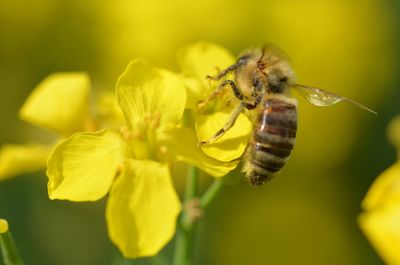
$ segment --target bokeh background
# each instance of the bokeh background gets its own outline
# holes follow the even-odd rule
[[[157,0],[144,1],[118,0],[109,1],[79,0],[0,0],[0,143],[22,143],[32,141],[50,141],[52,136],[17,119],[18,110],[31,90],[48,74],[58,71],[89,71],[94,89],[113,89],[118,76],[132,58],[141,57],[158,66],[178,70],[175,55],[180,47],[198,41],[208,41],[220,44],[237,54],[244,48],[261,45],[266,42],[274,43],[288,54],[296,71],[300,83],[320,87],[357,100],[377,111],[378,117],[345,103],[328,108],[317,108],[300,99],[298,138],[291,160],[280,175],[267,185],[256,189],[243,182],[227,187],[207,211],[205,220],[201,223],[196,253],[200,264],[271,264],[362,265],[383,264],[358,227],[356,219],[361,210],[359,205],[369,186],[377,175],[395,161],[395,151],[386,140],[385,131],[389,120],[400,112],[400,2],[395,0],[304,0],[235,1],[221,0],[190,1],[178,0],[165,1]],[[8,219],[21,252],[28,264],[69,264],[103,265],[111,264],[118,252],[108,240],[104,218],[104,201],[93,203],[72,203],[47,199],[45,172],[41,172],[0,182],[0,217]],[[203,187],[212,180],[204,176]],[[177,179],[177,187],[181,190],[181,181]],[[169,255],[171,245],[164,251]]]

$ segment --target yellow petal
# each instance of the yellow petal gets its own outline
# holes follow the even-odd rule
[[[125,121],[121,110],[118,105],[115,93],[115,91],[103,91],[99,93],[96,99],[96,106],[97,114],[96,119],[101,128],[113,128],[118,129],[125,125]]]
[[[374,247],[388,265],[400,265],[400,200],[395,203],[391,203],[383,207],[369,211],[361,215],[359,219],[360,226]]]
[[[156,255],[171,239],[175,232],[177,218],[180,211],[180,203],[172,183],[170,174],[167,165],[148,160],[129,160],[123,169],[122,173],[117,179],[112,187],[107,205],[106,214],[108,229],[111,240],[116,244],[125,257],[132,258]]]
[[[178,53],[178,63],[179,63],[184,77],[185,85],[187,92],[187,103],[186,107],[192,109],[197,109],[198,102],[205,99],[217,86],[218,82],[206,80],[206,75],[216,75],[217,73],[233,64],[235,60],[233,56],[223,47],[210,43],[204,42],[200,42],[181,49]]]
[[[125,157],[126,145],[124,141],[118,132],[110,130],[102,130],[104,131],[94,132],[77,133],[56,145],[49,157],[48,164],[47,175],[49,179],[48,186],[48,190],[50,199],[65,199],[73,201],[92,201],[100,199],[107,193],[118,170],[123,163]]]
[[[207,173],[215,177],[220,177],[225,175],[238,166],[239,160],[228,162],[222,162],[206,155],[197,144],[197,139],[195,132],[185,127],[173,127],[175,128],[170,128],[164,133],[159,135],[160,141],[163,145],[167,146],[169,152],[174,156],[177,161],[181,161],[195,166]]]
[[[40,170],[46,168],[46,163],[47,157],[50,151],[50,147],[36,144],[26,145],[16,145],[8,144],[3,146],[0,151],[0,180],[6,179],[23,174],[32,172]]]
[[[400,201],[400,162],[397,162],[392,166],[381,174],[374,182],[370,188],[363,201],[362,205],[365,210],[373,209],[394,201]]]
[[[195,44],[187,46],[181,50],[178,54],[178,62],[184,74],[194,78],[205,82],[207,75],[211,75],[215,74],[231,65],[235,62],[235,58],[229,51],[222,47],[218,45],[210,43],[204,42],[200,42]]]
[[[388,137],[392,144],[399,150],[399,155],[400,153],[400,115],[396,117],[390,122],[387,132],[388,133]]]
[[[240,114],[234,126],[229,130],[220,138],[213,143],[202,147],[202,150],[209,156],[224,162],[239,158],[243,153],[247,145],[252,126],[250,120],[244,114]],[[199,140],[206,140],[210,138],[224,126],[231,116],[231,112],[218,112],[208,115],[195,115],[195,123],[197,134]]]
[[[204,84],[199,80],[193,78],[182,76],[182,79],[187,89],[187,97],[186,108],[191,109],[197,109],[198,107],[199,101],[203,100],[208,96],[205,90]]]
[[[366,211],[360,215],[359,222],[362,229],[371,242],[387,264],[400,265],[400,208],[400,162],[397,162],[392,166],[381,174],[374,182],[368,192],[363,202],[362,206]]]
[[[182,116],[186,102],[186,91],[180,76],[171,72],[153,67],[141,59],[136,59],[130,63],[125,71],[119,78],[116,86],[116,90],[118,102],[123,112],[129,128],[133,128],[145,120],[152,119],[158,119],[161,126],[171,123],[179,123]]]
[[[0,219],[0,234],[6,234],[4,233],[8,232],[9,226],[7,220],[3,219]]]
[[[85,73],[57,73],[49,76],[45,79],[35,88],[22,107],[20,111],[20,115],[21,119],[41,127],[52,130],[58,133],[67,135],[77,131],[82,131],[89,115],[89,105],[88,101],[90,86],[89,76]]]

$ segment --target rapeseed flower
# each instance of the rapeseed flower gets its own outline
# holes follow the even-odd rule
[[[79,132],[57,144],[49,156],[47,174],[49,179],[48,190],[50,199],[64,199],[74,201],[94,201],[100,199],[109,193],[106,209],[106,216],[109,236],[125,256],[132,258],[155,255],[174,235],[177,217],[181,209],[180,202],[171,181],[170,166],[174,160],[184,161],[194,165],[214,176],[222,176],[235,167],[229,163],[222,163],[205,155],[198,146],[194,133],[181,124],[186,102],[186,89],[179,75],[162,69],[155,68],[142,60],[138,59],[131,62],[124,73],[119,77],[116,87],[116,93],[118,104],[125,118],[125,125],[120,130],[106,129],[93,132]]]
[[[66,137],[77,131],[93,130],[96,122],[90,112],[89,100],[90,92],[90,82],[89,77],[86,73],[80,72],[71,72],[67,73],[56,73],[49,76],[42,81],[33,91],[23,105],[19,113],[20,118],[25,121],[54,133],[60,137]],[[7,144],[3,146],[0,151],[0,180],[8,179],[21,174],[37,171],[45,168],[47,157],[53,145],[53,144],[28,143],[30,144]]]
[[[188,98],[186,108],[190,109],[194,115],[195,125],[198,141],[209,139],[212,136],[228,121],[234,108],[239,104],[239,100],[235,98],[229,86],[226,87],[224,93],[219,94],[215,99],[206,104],[203,104],[212,93],[216,89],[220,82],[205,79],[207,75],[213,76],[236,62],[232,54],[222,47],[209,43],[201,42],[186,47],[178,53],[178,61],[182,71],[183,79],[187,88]],[[242,113],[238,118],[234,126],[224,135],[214,143],[201,147],[204,152],[209,156],[224,162],[231,161],[240,162],[236,159],[242,155],[246,147],[249,134],[251,130],[251,123],[248,117]],[[232,79],[232,74],[227,77]]]
[[[0,219],[0,234],[3,234],[7,232],[9,228],[8,223],[5,219]]]
[[[400,265],[400,180],[400,161],[397,161],[396,163],[379,175],[368,191],[362,203],[364,211],[359,218],[359,222],[362,229],[372,244],[387,264],[394,265]],[[400,140],[400,119],[396,118],[391,123],[388,130],[390,141],[399,149]]]
[[[367,194],[362,204],[364,211],[360,216],[359,220],[361,228],[377,251],[388,264],[393,265],[400,265],[400,255],[399,251],[400,247],[400,162],[398,162],[382,173],[372,185]]]

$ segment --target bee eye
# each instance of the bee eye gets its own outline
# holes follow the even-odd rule
[[[288,79],[287,77],[282,77],[279,81],[282,83],[286,83]]]

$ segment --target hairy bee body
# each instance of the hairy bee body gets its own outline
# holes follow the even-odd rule
[[[255,118],[252,135],[247,148],[247,152],[243,170],[246,174],[246,176],[251,184],[256,186],[260,185],[269,180],[284,166],[294,146],[297,127],[297,103],[295,99],[271,94],[273,95],[266,95],[259,107],[257,115]]]
[[[261,49],[252,49],[244,51],[235,63],[214,76],[207,76],[207,78],[218,81],[226,77],[229,72],[234,72],[234,80],[225,79],[220,84],[203,104],[215,98],[225,86],[231,86],[234,96],[241,101],[233,111],[231,116],[224,126],[209,139],[204,141],[200,141],[200,145],[210,144],[219,138],[233,126],[240,113],[245,109],[256,114],[253,123],[253,131],[246,151],[243,170],[251,185],[258,186],[269,180],[280,171],[287,161],[294,145],[297,127],[297,101],[289,94],[292,87],[310,103],[317,106],[329,106],[341,101],[346,101],[372,113],[377,113],[355,101],[318,88],[295,83],[295,75],[290,65],[283,54],[273,46],[265,46]]]

